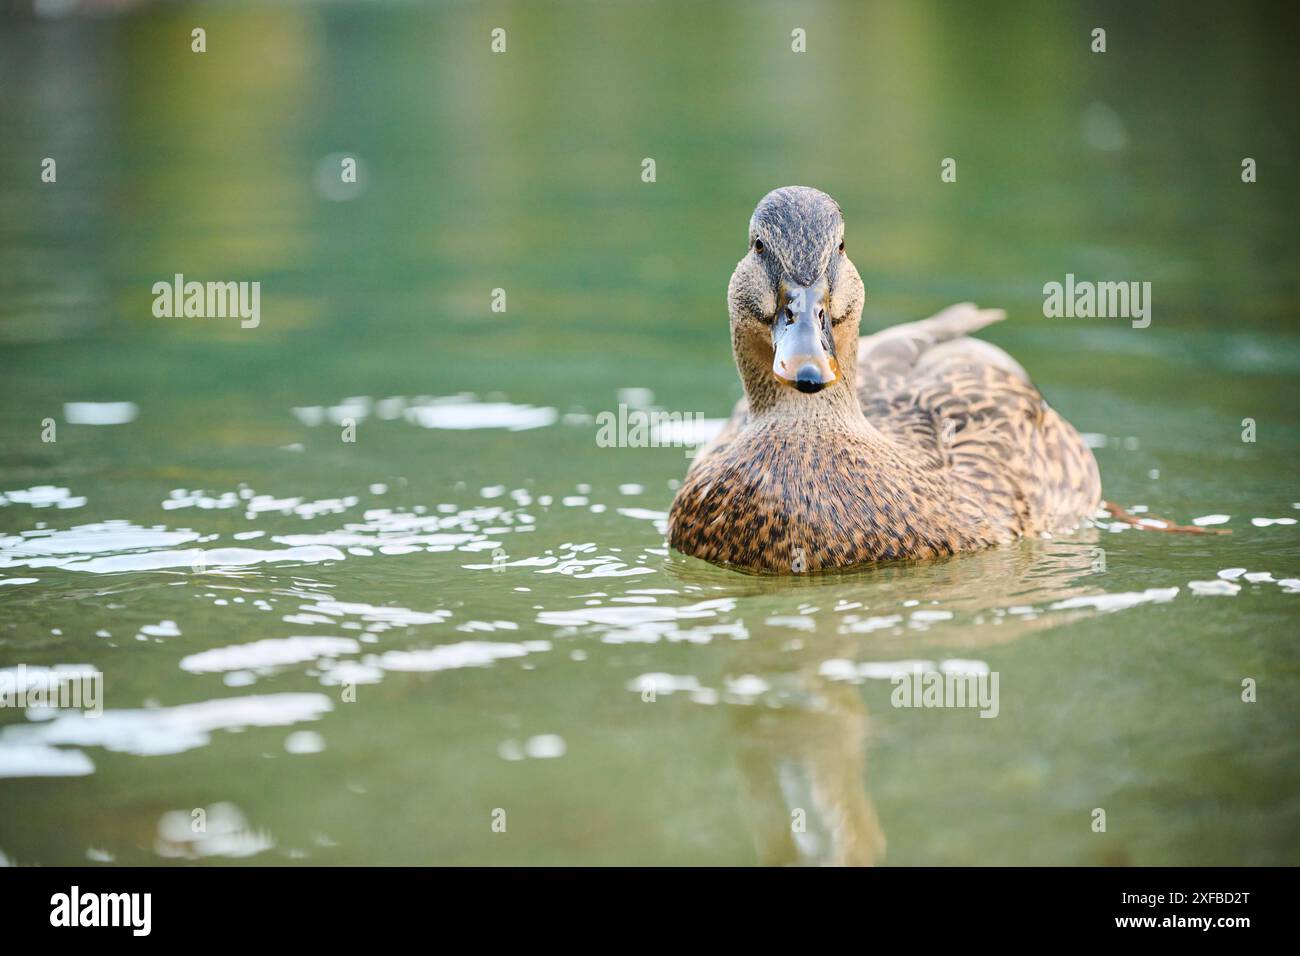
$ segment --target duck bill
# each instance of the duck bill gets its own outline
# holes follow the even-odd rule
[[[781,290],[781,300],[772,329],[774,357],[773,373],[783,383],[805,393],[815,393],[835,382],[839,375],[827,306],[826,283],[824,279],[811,286],[784,285]]]

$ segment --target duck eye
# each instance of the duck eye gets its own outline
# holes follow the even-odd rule
[[[755,254],[761,256],[764,251],[764,245],[761,240],[755,238],[754,245],[754,250]]]
[[[842,240],[839,245],[838,250],[843,255],[845,251],[845,244]]]

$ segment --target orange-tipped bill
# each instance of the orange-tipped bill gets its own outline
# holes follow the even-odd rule
[[[782,289],[782,303],[772,327],[772,336],[774,352],[773,373],[782,382],[805,393],[816,393],[836,381],[839,375],[829,317],[826,312],[826,283],[823,279],[809,287],[785,285]]]

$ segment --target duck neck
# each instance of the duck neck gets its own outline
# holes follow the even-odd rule
[[[851,349],[839,359],[840,374],[836,381],[819,392],[811,394],[803,393],[777,380],[771,369],[771,360],[737,352],[736,359],[752,420],[787,424],[796,428],[815,423],[820,429],[842,428],[855,431],[874,431],[863,415],[857,393],[856,349]]]

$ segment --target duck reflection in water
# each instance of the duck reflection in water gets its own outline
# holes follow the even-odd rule
[[[796,580],[755,577],[745,582],[749,594],[786,594],[792,606],[815,603],[821,610],[809,615],[816,626],[800,632],[769,624],[748,622],[749,640],[729,642],[727,666],[731,675],[759,675],[773,690],[747,705],[727,705],[734,740],[742,813],[755,844],[758,862],[765,865],[875,865],[886,860],[886,828],[871,798],[868,743],[897,713],[869,714],[860,682],[845,681],[823,665],[830,660],[861,662],[942,657],[949,653],[994,647],[1098,612],[1086,599],[1105,593],[1093,584],[1099,567],[1096,530],[1088,530],[1065,542],[1034,541],[947,561],[881,567],[852,575],[810,577]],[[907,601],[919,601],[922,610],[932,602],[955,616],[922,630],[909,627]],[[1011,604],[991,598],[990,580],[1020,582]],[[885,620],[901,610],[899,625],[853,631],[853,621],[873,617]],[[826,608],[861,601],[861,615],[825,614]]]

